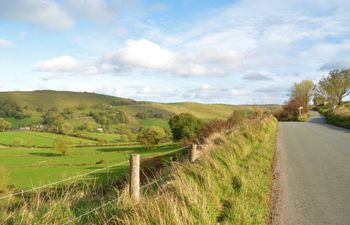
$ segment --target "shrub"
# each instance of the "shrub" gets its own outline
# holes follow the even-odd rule
[[[54,143],[54,147],[56,151],[60,152],[62,156],[66,156],[69,149],[73,148],[74,146],[73,142],[69,138],[65,137],[60,137],[56,139]]]
[[[178,115],[176,115],[169,120],[169,125],[171,129],[173,137],[173,139],[177,141],[185,139],[193,140],[197,139],[203,126],[203,124],[201,120],[188,113],[182,113]]]
[[[301,98],[297,97],[290,99],[282,108],[282,110],[280,110],[274,113],[274,116],[280,121],[299,121],[299,108],[302,107],[303,107],[302,111],[302,118],[306,117],[303,114],[307,114],[308,110],[308,106],[304,104],[304,102]]]
[[[129,139],[127,135],[123,134],[120,136],[120,141],[123,142],[129,142]]]
[[[166,133],[164,129],[160,127],[158,127],[152,126],[154,127],[144,128],[142,129],[138,135],[138,140],[143,147],[147,150],[148,150],[158,144],[163,140],[166,138]]]
[[[106,162],[102,159],[96,162],[97,166],[98,164],[102,164]]]
[[[13,142],[13,145],[19,147],[17,146],[22,146],[24,142],[24,140],[20,138],[15,138]]]

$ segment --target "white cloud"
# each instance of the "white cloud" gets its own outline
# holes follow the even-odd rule
[[[119,62],[126,65],[135,66],[146,68],[164,70],[169,70],[175,62],[176,56],[168,50],[164,48],[162,48],[158,45],[150,41],[141,39],[142,40],[131,40],[127,41],[125,46],[119,50],[116,56],[115,56]]]
[[[12,0],[10,1],[0,1],[0,18],[33,23],[34,24],[42,25],[47,27],[63,29],[72,27],[74,23],[74,19],[66,13],[60,4],[55,1],[51,0],[40,0],[42,1],[34,0]]]
[[[226,75],[224,70],[220,68],[220,66],[229,65],[234,66],[240,63],[241,58],[240,54],[234,51],[208,51],[210,50],[196,53],[183,53],[172,51],[146,39],[141,39],[139,40],[128,40],[125,45],[114,53],[106,54],[102,59],[102,63],[104,66],[108,65],[116,70],[131,70],[137,68],[153,70],[157,72],[160,72],[183,76],[209,76]]]
[[[0,39],[0,47],[10,47],[14,44],[12,42],[4,39]]]
[[[38,71],[45,72],[62,73],[73,72],[79,70],[81,65],[79,61],[73,57],[69,55],[63,55],[65,56],[61,56],[48,60],[42,61],[36,64],[34,68]]]
[[[96,60],[94,60],[78,59],[70,55],[62,55],[64,56],[60,56],[50,59],[39,62],[35,65],[34,66],[34,70],[41,72],[56,73],[68,73],[78,75],[93,75],[105,73],[104,72],[102,68],[98,68],[97,65]]]

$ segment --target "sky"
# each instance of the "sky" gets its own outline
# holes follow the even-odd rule
[[[293,84],[304,79],[310,79],[316,82],[333,69],[350,68],[350,2],[346,0],[231,0],[172,0],[168,1],[142,0],[0,0],[0,91],[24,91],[45,89],[94,92],[139,100],[163,102],[193,101],[207,103],[258,104],[283,103],[288,97],[288,91]]]

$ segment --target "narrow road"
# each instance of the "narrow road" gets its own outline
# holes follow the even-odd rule
[[[309,122],[302,123],[298,122],[281,122],[279,125],[279,135],[277,143],[277,166],[276,170],[279,175],[277,181],[280,192],[276,205],[276,213],[275,224],[288,225],[350,225],[350,130],[340,128],[326,124],[321,116],[314,112]]]

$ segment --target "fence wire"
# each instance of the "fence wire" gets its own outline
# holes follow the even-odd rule
[[[79,222],[83,217],[87,216],[92,213],[96,212],[101,209],[114,203],[121,199],[122,196],[119,196],[119,197],[109,201],[99,206],[84,213],[62,224],[62,225],[66,225],[70,224],[74,222]],[[160,181],[170,177],[170,175],[166,175],[168,176],[164,176],[159,179],[156,180],[148,183],[140,188],[141,190],[154,184],[159,182]]]
[[[58,181],[44,185],[40,186],[30,189],[17,192],[8,195],[2,196],[0,198],[0,200],[2,200],[20,195],[38,190],[52,186],[67,182],[73,180],[80,179],[78,178],[84,177],[88,175],[108,169],[123,165],[129,163],[129,159],[128,161],[125,161],[112,165],[102,168],[87,172],[87,173],[80,174],[76,176],[71,177]],[[189,147],[190,146],[186,146],[186,147],[181,148],[170,151],[168,151],[164,153],[158,154],[151,156],[152,157],[157,157],[166,155],[174,153],[185,149]]]

